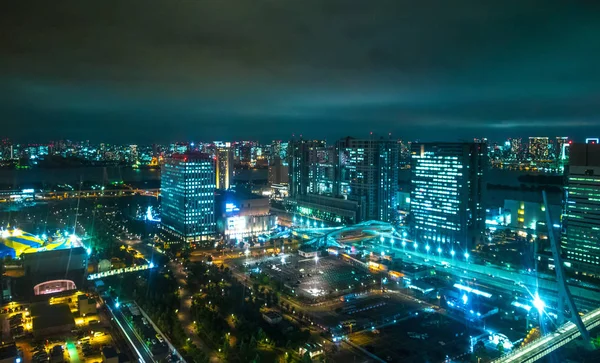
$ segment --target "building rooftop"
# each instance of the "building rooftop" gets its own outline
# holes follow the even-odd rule
[[[18,355],[18,351],[16,346],[13,342],[12,344],[4,345],[0,346],[0,360],[8,359],[16,357]]]
[[[116,350],[112,347],[111,346],[107,346],[103,348],[102,349],[102,354],[104,358],[108,359],[113,358],[118,356],[118,354]]]
[[[205,153],[197,152],[187,152],[185,153],[179,153],[173,154],[171,155],[171,159],[182,160],[182,161],[193,160],[211,160],[214,158],[210,155]]]
[[[252,193],[245,192],[241,191],[218,191],[218,192],[221,196],[221,198],[227,202],[236,202],[246,200],[264,199],[268,199],[268,198]]]
[[[262,314],[271,319],[275,319],[281,317],[281,314],[278,313],[274,311],[268,311]]]
[[[31,314],[33,321],[33,331],[40,330],[54,327],[68,325],[75,325],[74,319],[68,304],[58,304],[54,305],[42,304],[37,304],[32,306],[31,310]]]

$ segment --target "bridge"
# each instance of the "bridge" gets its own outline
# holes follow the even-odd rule
[[[556,331],[550,333],[520,348],[514,350],[510,353],[500,358],[493,361],[493,363],[528,363],[537,361],[555,350],[580,337],[581,334],[575,323],[569,321],[556,329]],[[600,307],[585,315],[581,318],[588,332],[600,324]]]
[[[20,200],[58,200],[84,198],[99,198],[122,197],[137,195],[142,195],[147,196],[158,197],[160,193],[160,189],[156,188],[138,189],[140,188],[129,188],[125,189],[109,189],[103,190],[99,189],[87,190],[55,191],[36,191],[32,189],[23,191],[0,191],[0,202],[10,202]]]
[[[114,269],[108,270],[108,271],[89,274],[87,278],[89,281],[111,276],[141,271],[154,268],[154,264],[151,262],[148,264],[140,265],[129,267]]]

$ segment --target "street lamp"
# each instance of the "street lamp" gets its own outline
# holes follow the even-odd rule
[[[470,256],[468,252],[465,252],[464,256],[466,260],[467,262]]]
[[[455,255],[455,251],[453,250],[450,251],[450,252],[452,259],[453,259]]]
[[[427,253],[429,253],[430,249],[430,246],[428,245],[427,244],[425,248]]]
[[[383,243],[384,241],[384,237],[382,236],[380,236],[380,243]]]
[[[415,241],[413,245],[413,246],[415,250],[415,253],[418,247],[418,245]]]
[[[401,243],[403,248],[407,247],[406,246],[406,241],[402,241],[402,243]]]

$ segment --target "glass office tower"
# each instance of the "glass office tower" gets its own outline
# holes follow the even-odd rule
[[[162,210],[160,235],[165,241],[170,243],[207,241],[213,238],[216,230],[215,213],[215,160],[208,154],[190,152],[185,154],[175,154],[170,158],[166,159],[162,168],[161,183],[161,204]]]
[[[462,255],[474,247],[484,237],[485,227],[485,210],[483,206],[484,176],[487,165],[487,148],[485,143],[413,143],[411,149],[411,231],[417,243],[429,245],[432,250],[442,249],[443,254],[459,253]]]
[[[230,189],[233,178],[233,151],[231,147],[230,148],[230,143],[226,143],[225,146],[217,146],[215,151],[216,159],[216,189],[226,190]]]
[[[365,220],[379,220],[388,222],[394,220],[397,203],[395,199],[398,188],[399,149],[397,141],[386,139],[356,139],[348,137],[337,141],[336,146],[337,161],[335,185],[334,191],[337,196],[341,196],[349,200],[354,200],[364,204],[365,215],[361,218]]]
[[[571,144],[570,160],[566,174],[566,189],[565,208],[563,218],[563,235],[561,240],[562,250],[565,256],[567,265],[574,274],[580,274],[598,278],[600,274],[600,144]]]

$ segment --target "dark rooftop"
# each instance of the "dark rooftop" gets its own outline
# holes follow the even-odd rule
[[[102,349],[102,354],[104,358],[113,358],[118,356],[118,354],[116,350],[112,347],[111,346],[107,346],[103,348]]]
[[[12,344],[0,346],[0,360],[2,360],[16,357],[18,353],[16,345],[14,343]]]
[[[33,331],[41,330],[53,327],[67,325],[75,325],[75,322],[69,306],[65,304],[50,305],[46,304],[37,304],[32,306],[31,311],[31,315],[33,319]]]

